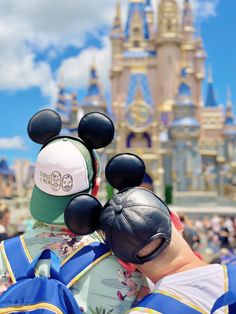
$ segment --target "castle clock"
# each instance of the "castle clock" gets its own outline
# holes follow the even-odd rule
[[[140,101],[136,101],[129,106],[126,110],[126,120],[129,127],[131,129],[136,132],[141,132],[147,129],[150,125],[153,119],[153,111],[145,102],[138,100]]]

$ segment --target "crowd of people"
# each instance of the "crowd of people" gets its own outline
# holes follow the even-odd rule
[[[190,246],[195,250],[201,254],[207,261],[228,262],[230,259],[223,257],[230,256],[236,260],[236,217],[224,215],[223,213],[220,215],[216,214],[211,216],[207,215],[197,216],[180,215],[181,220],[184,226],[184,231],[183,235]]]

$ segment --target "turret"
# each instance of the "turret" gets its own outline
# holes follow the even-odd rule
[[[106,102],[104,96],[102,92],[97,73],[97,70],[95,62],[91,65],[90,72],[90,79],[87,91],[86,96],[82,104],[83,107],[87,112],[96,110],[99,111],[106,112]]]
[[[70,121],[71,121],[70,127],[72,132],[77,132],[78,122],[78,104],[77,95],[74,91],[71,95],[71,117]]]
[[[146,14],[146,5],[143,0],[129,0],[129,9],[127,21],[125,31],[125,38],[128,43],[128,47],[131,49],[135,48],[136,49],[145,48],[146,46],[147,41],[150,39],[149,26]]]
[[[59,114],[61,117],[63,125],[63,127],[67,127],[67,126],[69,122],[69,117],[70,111],[68,107],[67,97],[65,93],[65,87],[63,83],[59,84],[58,85],[58,95],[56,105],[55,103],[56,110]]]
[[[182,28],[183,40],[186,41],[193,41],[194,37],[195,28],[194,27],[194,18],[191,5],[190,0],[185,0],[184,2],[183,17],[182,24]]]
[[[216,101],[214,89],[213,84],[213,80],[211,68],[209,68],[208,73],[208,81],[207,94],[205,103],[205,107],[213,107],[213,108],[218,106],[218,105]]]
[[[192,101],[192,94],[190,86],[186,82],[184,78],[182,78],[182,82],[179,86],[178,95],[174,107],[174,119],[171,126],[171,137],[173,141],[173,166],[174,176],[176,179],[176,186],[178,191],[198,190],[200,186],[200,175],[202,171],[202,165],[198,147],[198,143],[200,134],[200,125],[196,118],[196,107]]]
[[[229,162],[232,162],[233,168],[232,170],[231,168],[231,173],[235,172],[235,179],[236,177],[236,166],[235,168],[236,162],[236,153],[235,155],[236,149],[236,127],[232,110],[231,90],[228,87],[227,96],[227,101],[225,118],[224,129],[225,149],[226,153],[226,157]]]
[[[231,90],[232,89],[228,88],[227,93],[227,102],[226,107],[225,122],[225,126],[234,126],[234,119],[232,109],[231,91]]]
[[[112,28],[111,37],[113,53],[113,56],[114,58],[119,57],[122,52],[123,36],[124,38],[123,33],[121,17],[121,9],[120,0],[117,0],[116,6],[116,10]]]

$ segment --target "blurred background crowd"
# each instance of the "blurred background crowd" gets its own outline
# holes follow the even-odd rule
[[[229,264],[236,263],[236,217],[225,216],[217,215],[188,215],[184,215],[180,214],[181,220],[184,226],[184,230],[183,235],[189,244],[199,257],[211,263],[216,263]]]
[[[212,215],[202,214],[185,214],[179,213],[180,218],[184,228],[183,235],[185,239],[198,256],[207,262],[212,263],[221,263],[223,264],[236,263],[236,217],[217,214]],[[1,241],[14,236],[23,234],[33,228],[34,222],[29,213],[26,212],[22,215],[17,216],[17,211],[12,212],[7,206],[0,207],[0,241]]]

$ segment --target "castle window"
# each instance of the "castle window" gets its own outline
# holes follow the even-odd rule
[[[140,42],[138,41],[134,41],[134,47],[136,48],[140,47]]]

